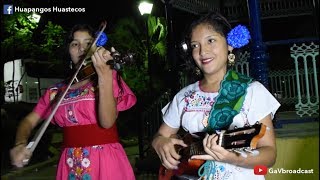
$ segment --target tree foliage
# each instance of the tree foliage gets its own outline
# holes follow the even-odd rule
[[[150,90],[150,76],[152,76],[151,86],[158,90],[159,81],[154,76],[158,73],[149,74],[148,69],[150,65],[148,63],[147,39],[146,29],[144,23],[140,21],[140,22],[132,18],[123,18],[118,21],[115,26],[113,32],[109,36],[110,44],[116,48],[119,51],[124,53],[129,51],[134,54],[134,63],[130,65],[125,65],[123,68],[123,74],[130,87],[135,90],[139,94],[143,94]],[[166,46],[166,38],[167,34],[166,27],[166,21],[161,17],[148,16],[150,17],[147,20],[148,26],[148,30],[149,46],[151,53],[151,60],[154,68],[150,72],[156,72],[156,67],[161,64],[163,64],[159,67],[163,69],[167,66],[161,66],[165,64]]]
[[[35,32],[38,27],[38,23],[31,17],[29,13],[15,13],[9,16],[2,16],[3,28],[3,41],[1,41],[1,56],[4,61],[8,61],[20,58],[30,58],[40,60],[48,60],[55,61],[61,58],[59,53],[57,53],[53,50],[58,50],[61,45],[63,44],[63,40],[62,36],[64,36],[65,32],[61,26],[52,24],[49,20],[48,24],[45,27],[43,31],[41,31],[41,35],[35,34]],[[44,40],[38,41],[42,43],[38,44],[34,41],[37,38],[44,36]]]
[[[40,49],[46,54],[50,60],[54,60],[58,61],[58,60],[63,58],[64,52],[64,46],[63,46],[65,42],[65,30],[59,25],[53,24],[50,20],[42,32],[42,33],[44,36],[44,40],[42,44],[40,45]]]
[[[160,91],[163,84],[163,75],[165,74],[167,66],[166,59],[166,39],[167,35],[166,24],[166,20],[162,17],[148,16],[147,22],[148,24],[148,32],[146,32],[145,22],[133,19],[132,17],[120,19],[116,23],[113,30],[109,35],[109,42],[106,44],[113,46],[121,53],[125,53],[129,52],[134,53],[134,63],[129,65],[124,65],[122,69],[124,79],[133,90],[138,94],[144,94],[152,89]],[[62,49],[65,41],[65,31],[61,26],[48,21],[44,27],[39,31],[37,22],[29,18],[30,14],[26,13],[14,13],[13,15],[7,16],[2,16],[3,28],[3,40],[1,43],[2,61],[8,61],[23,58],[29,58],[37,60],[46,60],[56,62],[63,60],[64,49]],[[149,38],[149,46],[151,54],[152,67],[148,64],[147,37]],[[152,81],[150,84],[150,77],[152,77]],[[155,94],[158,92],[151,92]]]

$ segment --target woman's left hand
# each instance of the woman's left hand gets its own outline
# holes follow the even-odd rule
[[[114,58],[111,56],[111,52],[107,50],[103,47],[98,47],[94,53],[91,57],[92,61],[96,71],[97,75],[99,76],[111,71],[112,69],[110,65],[107,65],[107,61],[111,60]],[[111,51],[115,51],[114,48],[111,48]]]
[[[219,145],[217,144],[218,138],[219,137],[217,134],[213,134],[211,135],[207,134],[203,140],[204,151],[208,154],[206,155],[195,155],[190,158],[193,159],[212,160],[213,160],[221,162],[225,162],[230,163],[231,161],[232,155],[234,155],[235,154],[225,149]]]

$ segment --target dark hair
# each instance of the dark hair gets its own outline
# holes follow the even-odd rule
[[[74,40],[74,33],[78,31],[88,32],[90,36],[95,37],[94,33],[94,29],[89,25],[85,24],[77,24],[72,27],[67,36],[65,42],[65,57],[66,61],[65,62],[66,66],[65,66],[68,73],[69,74],[74,72],[68,68],[70,64],[71,60],[70,54],[69,51],[69,47],[70,43]]]
[[[69,34],[67,38],[67,43],[66,43],[69,47],[69,45],[74,39],[74,33],[78,31],[81,31],[88,32],[90,36],[95,37],[95,33],[93,28],[89,25],[85,24],[78,24],[74,26],[73,26],[69,33]]]
[[[229,23],[226,18],[219,13],[215,12],[211,12],[203,16],[197,20],[193,21],[190,25],[187,32],[185,40],[187,41],[187,44],[190,44],[191,36],[193,29],[200,24],[207,24],[211,26],[212,26],[213,29],[224,37],[226,37],[228,33],[229,33],[231,29],[231,25]]]
[[[68,56],[68,59],[70,59],[69,48],[70,43],[74,40],[74,33],[78,31],[81,31],[88,32],[91,37],[95,38],[95,32],[93,28],[90,25],[86,24],[75,24],[70,31],[68,37],[67,35],[66,44],[66,48]],[[121,72],[118,72],[117,75],[117,82],[119,86],[120,90],[119,94],[122,95],[124,92],[121,80]],[[95,76],[93,76],[93,79],[96,86],[97,81],[96,80],[97,77]],[[72,73],[73,73],[73,71],[69,72]]]
[[[224,16],[217,12],[210,12],[197,19],[191,23],[186,32],[184,39],[185,44],[187,45],[187,49],[183,57],[185,59],[185,63],[184,65],[187,70],[188,71],[192,73],[190,74],[195,74],[196,65],[193,59],[192,54],[192,50],[190,47],[192,31],[194,30],[194,28],[201,24],[207,24],[211,26],[215,31],[221,35],[226,38],[231,29],[231,25],[230,24]],[[199,80],[202,76],[203,75],[200,76],[195,78],[193,81]]]

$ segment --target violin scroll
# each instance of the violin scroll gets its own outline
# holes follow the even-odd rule
[[[111,66],[111,68],[117,71],[121,69],[123,64],[132,64],[133,62],[133,53],[128,53],[121,55],[119,52],[115,51],[117,52],[112,52],[111,54],[113,58],[112,60],[107,61],[107,63],[106,64]],[[88,60],[84,63],[84,65],[78,73],[76,77],[75,78],[75,82],[78,82],[91,77],[92,76],[96,74],[93,64],[90,57],[90,59],[86,59]]]
[[[127,64],[132,64],[134,60],[133,59],[134,54],[132,53],[120,54],[117,50],[116,52],[112,52],[111,54],[113,58],[113,59],[108,61],[107,64],[112,66],[113,69],[117,70],[117,71],[121,69],[122,65]]]

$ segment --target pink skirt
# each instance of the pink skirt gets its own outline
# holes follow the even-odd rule
[[[135,176],[132,167],[122,146],[120,143],[113,143],[109,144],[86,147],[74,148],[64,148],[61,155],[57,170],[57,174],[56,179],[59,180],[99,180],[134,180]]]

